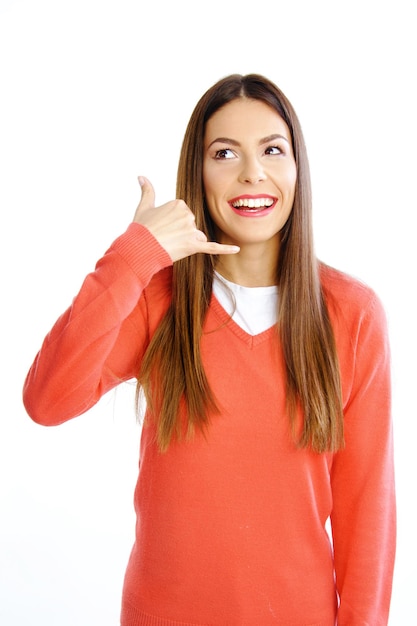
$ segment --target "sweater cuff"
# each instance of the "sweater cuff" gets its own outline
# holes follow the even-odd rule
[[[140,224],[132,222],[124,233],[113,242],[111,248],[123,257],[126,262],[136,274],[142,276],[147,275],[152,276],[165,268],[173,265],[172,259],[147,228]]]

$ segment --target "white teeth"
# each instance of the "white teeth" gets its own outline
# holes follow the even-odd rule
[[[248,198],[242,199],[242,198],[232,203],[235,208],[245,207],[250,208],[270,207],[273,203],[275,201],[271,198],[252,198],[246,199]]]

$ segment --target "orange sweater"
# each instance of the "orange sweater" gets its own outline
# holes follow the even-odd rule
[[[174,442],[165,455],[156,451],[154,426],[148,425],[142,431],[139,475],[134,498],[137,515],[136,539],[126,572],[122,605],[121,626],[335,626],[380,626],[387,625],[395,547],[395,507],[390,402],[390,368],[385,317],[379,300],[369,288],[335,270],[323,269],[322,283],[327,291],[341,365],[345,414],[346,449],[336,454],[320,454],[298,449],[291,442],[284,406],[285,390],[274,327],[252,337],[234,323],[213,296],[205,324],[202,353],[208,380],[222,408],[222,415],[213,417],[207,438],[197,434],[191,442]],[[171,259],[144,227],[133,224],[116,240],[85,281],[72,305],[58,320],[46,339],[28,374],[24,389],[24,402],[29,415],[40,424],[57,425],[86,411],[104,394],[123,381],[134,378],[149,341],[170,301]],[[324,527],[331,515],[334,552]]]

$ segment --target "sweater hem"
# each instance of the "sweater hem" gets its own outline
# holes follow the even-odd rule
[[[120,626],[238,626],[238,623],[229,621],[220,623],[208,622],[200,622],[178,621],[145,613],[134,607],[124,600],[122,608]],[[337,623],[333,619],[331,625],[328,619],[324,621],[306,622],[278,622],[276,626],[333,626]]]

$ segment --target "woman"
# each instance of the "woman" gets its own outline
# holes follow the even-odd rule
[[[385,315],[372,289],[316,260],[312,242],[310,181],[306,151],[299,122],[290,103],[275,85],[260,75],[233,75],[221,80],[205,93],[194,110],[185,135],[179,163],[176,200],[155,208],[152,184],[141,176],[142,196],[133,221],[88,275],[77,297],[46,338],[25,381],[24,402],[30,417],[44,425],[59,424],[90,409],[102,395],[122,382],[137,377],[139,392],[144,392],[147,407],[141,441],[139,475],[134,497],[137,516],[136,539],[126,572],[122,605],[121,626],[227,625],[355,626],[387,624],[395,547],[395,510],[390,405],[390,366]],[[325,528],[331,518],[332,542]]]

